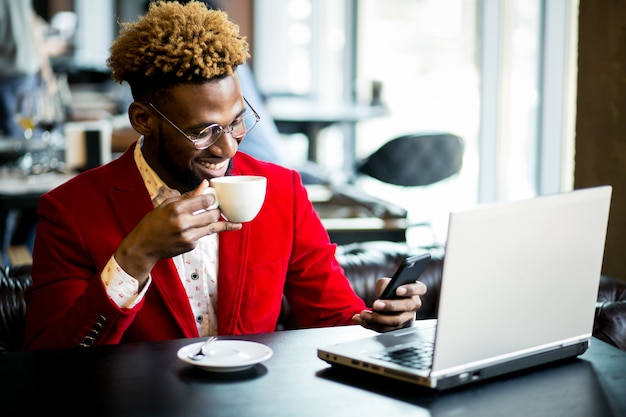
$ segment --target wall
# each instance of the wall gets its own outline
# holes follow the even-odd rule
[[[253,39],[253,0],[216,0],[216,3],[230,16],[228,17],[240,26],[240,34],[246,37],[250,47],[250,53],[252,54],[254,50]],[[254,57],[252,56],[248,62],[252,67],[253,65]]]
[[[579,29],[578,88],[576,130],[575,189],[597,185],[608,184],[613,185],[613,194],[603,269],[603,273],[626,279],[626,76],[626,0],[580,0]]]

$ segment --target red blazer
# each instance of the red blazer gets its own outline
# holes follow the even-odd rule
[[[33,254],[32,285],[25,294],[28,303],[25,349],[64,348],[87,344],[109,344],[191,337],[198,337],[197,327],[184,289],[171,258],[159,261],[152,270],[152,282],[142,302],[132,309],[121,309],[109,300],[99,274],[122,240],[153,206],[133,158],[134,144],[122,156],[108,164],[85,172],[41,197],[38,207],[39,220]],[[223,335],[274,331],[285,294],[296,317],[303,326],[311,327],[351,324],[351,316],[365,308],[364,302],[355,294],[334,256],[335,248],[308,198],[299,174],[295,171],[257,160],[239,151],[234,158],[234,174],[251,174],[267,176],[267,198],[259,214],[252,222],[245,223],[242,230],[219,233],[218,308],[218,332]]]

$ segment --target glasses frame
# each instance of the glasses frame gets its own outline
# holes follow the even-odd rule
[[[220,129],[219,133],[214,140],[210,141],[205,145],[199,146],[197,142],[203,140],[196,136],[195,138],[187,134],[150,102],[144,102],[144,104],[150,106],[161,117],[179,132],[189,141],[192,143],[197,150],[203,150],[215,145],[224,133],[228,133],[240,143],[248,132],[253,129],[260,120],[260,117],[254,108],[250,104],[245,97],[242,97],[244,101],[252,112],[252,113],[243,114],[240,116],[242,119],[250,115],[254,115],[255,119],[255,123],[250,129],[246,129],[245,133],[240,137],[232,136],[233,122],[225,128],[216,123],[206,126],[202,131],[217,127]]]

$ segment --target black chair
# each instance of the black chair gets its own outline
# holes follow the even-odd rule
[[[462,166],[464,153],[464,142],[459,136],[445,132],[429,132],[403,135],[392,139],[384,144],[365,159],[357,162],[356,169],[357,174],[367,176],[387,184],[405,187],[427,187],[433,185],[457,175],[460,171]],[[409,227],[428,227],[433,237],[433,244],[427,247],[433,248],[442,246],[437,241],[430,220],[409,225]]]
[[[357,172],[389,184],[412,187],[430,185],[451,177],[459,172],[462,166],[464,150],[464,144],[461,138],[450,133],[417,133],[397,137],[387,142],[365,159],[357,163]]]

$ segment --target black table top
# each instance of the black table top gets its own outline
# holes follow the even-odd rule
[[[176,355],[178,348],[203,339],[184,339],[162,342],[131,344],[75,350],[0,353],[0,416],[32,415],[36,412],[59,415],[104,416],[363,416],[544,416],[626,416],[626,353],[594,338],[587,353],[576,359],[444,392],[434,392],[405,383],[349,370],[335,369],[316,357],[316,348],[321,345],[367,336],[370,332],[357,326],[288,331],[238,337],[263,343],[275,351],[270,359],[248,370],[237,373],[212,373],[198,369],[179,360]]]

